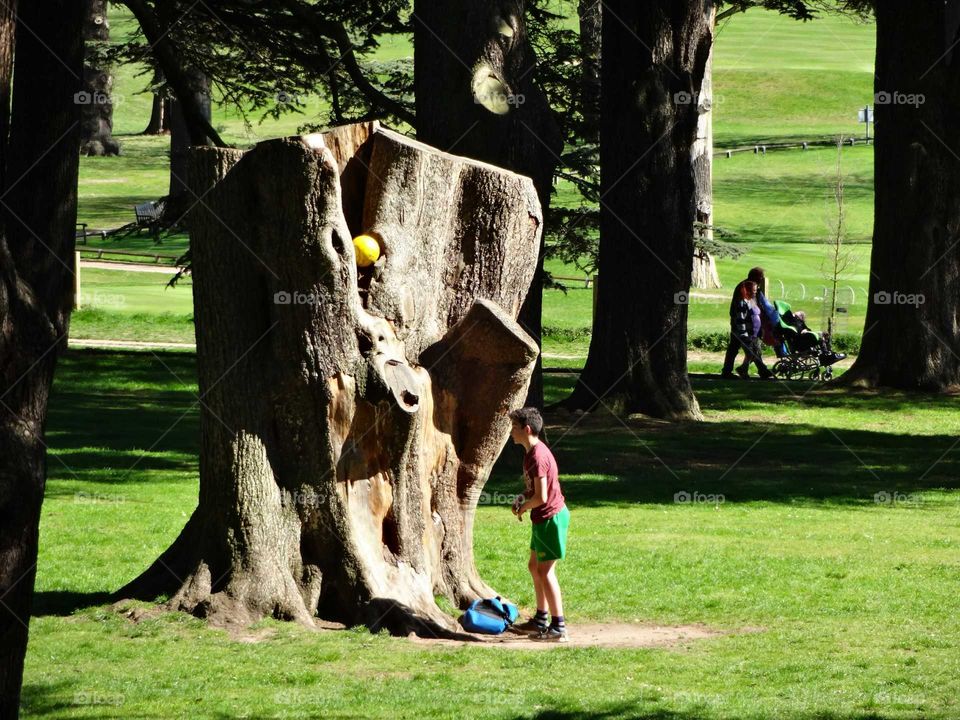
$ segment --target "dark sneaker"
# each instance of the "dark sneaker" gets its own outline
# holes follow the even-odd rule
[[[740,367],[736,369],[736,372],[739,377],[744,380],[747,380],[749,376],[749,372],[747,368]]]
[[[739,380],[740,378],[736,375],[730,372],[722,372],[720,376],[721,379],[730,380]]]
[[[545,642],[556,642],[565,643],[569,641],[567,633],[565,629],[561,630],[553,627],[549,627],[533,633],[529,635],[530,640]]]
[[[512,625],[509,629],[521,632],[539,632],[547,627],[547,623],[541,624],[537,623],[534,618],[530,618],[522,623]]]

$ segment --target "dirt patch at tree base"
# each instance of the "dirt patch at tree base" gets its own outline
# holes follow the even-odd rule
[[[498,636],[462,633],[470,639],[435,639],[410,636],[411,641],[418,644],[448,646],[484,645],[507,649],[535,650],[557,647],[595,647],[615,649],[668,647],[683,645],[690,641],[719,637],[728,633],[699,625],[666,626],[628,623],[594,623],[590,624],[577,624],[568,626],[569,641],[565,643],[538,641],[531,640],[528,633],[510,630]]]

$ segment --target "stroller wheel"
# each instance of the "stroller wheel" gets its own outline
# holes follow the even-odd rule
[[[826,367],[821,378],[825,381],[831,381],[833,377],[833,372],[832,367]]]

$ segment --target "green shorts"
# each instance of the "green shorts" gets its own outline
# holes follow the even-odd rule
[[[536,552],[537,561],[560,560],[565,557],[566,545],[570,514],[565,505],[557,514],[542,523],[532,525],[532,533],[530,549]]]

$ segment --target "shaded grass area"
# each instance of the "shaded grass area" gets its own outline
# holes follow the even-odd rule
[[[196,503],[198,424],[192,353],[67,352],[58,370],[49,423],[50,475],[42,520],[37,602],[27,662],[23,715],[44,718],[217,717],[460,717],[467,702],[476,718],[956,718],[960,635],[951,610],[960,584],[960,493],[958,489],[960,417],[951,398],[813,390],[808,384],[730,383],[693,379],[707,422],[679,425],[597,414],[548,416],[548,441],[555,451],[572,514],[570,554],[560,570],[571,629],[586,621],[701,623],[727,631],[723,637],[660,650],[561,649],[532,653],[480,648],[426,648],[363,630],[314,633],[272,621],[263,622],[239,640],[178,613],[135,622],[104,605],[105,595],[140,572],[179,532]],[[490,503],[478,509],[475,544],[481,572],[501,592],[529,608],[533,600],[525,565],[529,525],[516,522],[500,499],[518,490],[520,453],[513,445],[505,449],[487,487]],[[568,391],[575,375],[547,377],[548,400]]]

